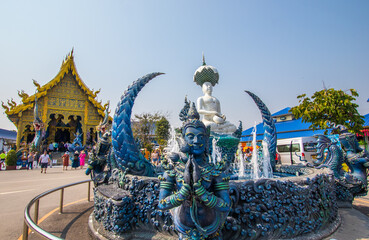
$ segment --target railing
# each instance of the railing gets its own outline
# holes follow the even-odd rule
[[[23,237],[22,238],[23,240],[27,240],[28,238],[29,228],[36,232],[47,239],[56,240],[60,240],[62,239],[47,232],[38,226],[39,208],[39,200],[44,197],[52,193],[60,190],[60,192],[59,213],[63,213],[64,190],[66,188],[85,183],[88,183],[87,200],[89,203],[90,199],[91,180],[86,180],[82,181],[66,185],[52,189],[43,193],[42,193],[31,200],[28,204],[25,209],[24,218]],[[34,217],[33,220],[30,216],[30,212],[31,208],[35,203],[34,212]]]

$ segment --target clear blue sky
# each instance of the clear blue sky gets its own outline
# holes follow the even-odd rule
[[[78,1],[66,1],[0,1],[0,8],[0,78],[1,82],[0,99],[4,101],[13,97],[20,103],[17,90],[23,89],[30,94],[36,91],[31,79],[35,79],[41,84],[47,83],[57,74],[63,59],[74,47],[75,62],[80,76],[89,87],[96,89],[102,88],[99,98],[105,102],[110,99],[114,109],[123,92],[131,82],[148,73],[158,71],[167,73],[149,83],[138,96],[133,113],[153,112],[158,111],[170,113],[170,123],[179,127],[178,114],[183,105],[185,95],[194,102],[202,93],[200,87],[193,83],[193,72],[202,64],[202,52],[206,53],[206,63],[217,68],[220,74],[220,80],[213,93],[221,102],[223,112],[232,123],[236,124],[242,119],[245,129],[262,120],[260,114],[249,96],[243,90],[249,90],[258,95],[266,104],[272,113],[297,104],[297,95],[304,93],[310,95],[323,88],[323,81],[328,88],[345,89],[356,88],[360,95],[358,99],[359,111],[363,115],[369,113],[369,105],[366,101],[369,97],[369,1],[287,1]],[[0,115],[0,128],[16,129],[3,112]]]

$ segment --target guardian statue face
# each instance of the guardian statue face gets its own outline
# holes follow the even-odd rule
[[[196,155],[200,155],[204,153],[205,149],[206,138],[204,130],[204,128],[200,127],[195,127],[189,126],[191,127],[186,128],[184,135],[185,142],[186,142],[190,149],[189,153],[192,154]]]

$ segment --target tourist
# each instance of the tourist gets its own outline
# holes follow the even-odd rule
[[[64,145],[65,150],[68,151],[69,151],[69,145],[68,144],[70,143],[66,142]]]
[[[48,153],[50,159],[50,163],[49,161],[50,168],[52,168],[53,164],[52,154],[50,154],[49,150]]]
[[[37,168],[38,168],[38,163],[40,155],[39,152],[36,151],[34,155],[34,166],[32,167]]]
[[[152,163],[153,165],[158,166],[159,162],[159,155],[158,150],[154,150],[156,151],[153,151],[151,155]]]
[[[57,142],[55,142],[53,143],[54,151],[58,152],[59,150],[59,146]]]
[[[59,145],[59,151],[61,152],[65,152],[64,142],[61,142]]]
[[[4,151],[1,151],[0,158],[0,171],[1,169],[1,168],[5,167],[5,163],[6,155]]]
[[[80,167],[82,170],[85,164],[85,161],[86,155],[84,151],[82,150],[79,156],[80,163]]]
[[[281,164],[281,156],[279,152],[277,150],[276,152],[276,157],[275,158],[276,164]]]
[[[250,148],[247,148],[245,152],[246,160],[248,162],[250,162],[251,161],[252,153],[250,150]]]
[[[69,153],[67,152],[66,151],[62,157],[63,163],[63,172],[65,169],[66,171],[69,165]]]
[[[48,146],[49,150],[50,151],[54,151],[54,146],[51,142]]]
[[[148,149],[146,147],[144,150],[144,155],[147,160],[151,159],[150,158],[150,151],[146,150]]]
[[[72,162],[71,168],[77,169],[80,165],[79,160],[79,155],[78,151],[75,151]]]
[[[27,160],[28,162],[27,169],[28,171],[31,167],[31,170],[33,170],[33,164],[35,156],[35,153],[32,151],[31,151],[28,156],[28,160]]]
[[[45,149],[44,154],[41,155],[39,159],[39,163],[41,166],[41,173],[45,172],[44,173],[46,174],[47,167],[49,162],[50,162],[50,158],[49,155],[48,155],[46,150]]]

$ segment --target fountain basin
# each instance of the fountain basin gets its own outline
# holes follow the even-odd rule
[[[240,180],[230,181],[230,194],[234,205],[222,230],[223,239],[273,239],[302,237],[302,239],[319,239],[332,233],[339,226],[339,220],[335,189],[335,182],[331,171],[327,169],[316,169],[293,166],[277,166],[277,171],[293,174],[300,172],[302,176],[284,177],[276,179]],[[158,178],[126,175],[124,188],[118,188],[117,184],[102,185],[95,188],[94,194],[95,207],[91,217],[94,224],[90,224],[92,234],[97,233],[109,239],[162,239],[178,239],[170,211],[163,211],[157,210],[159,188],[160,184]]]
[[[299,176],[313,174],[312,169],[297,165],[276,165],[275,170],[275,172],[273,172],[273,177],[271,178],[282,178]],[[233,174],[232,174],[230,179],[233,180],[252,180],[253,173],[252,172],[253,170],[251,164],[247,164],[245,169],[244,172],[244,176],[240,176],[238,172],[240,170],[233,167],[233,169],[236,169]]]

